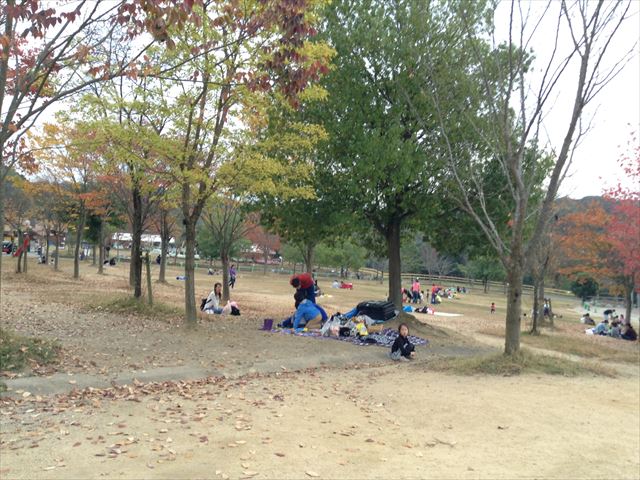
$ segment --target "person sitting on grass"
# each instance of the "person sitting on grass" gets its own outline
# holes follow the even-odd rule
[[[237,309],[238,307],[236,302],[229,302],[223,307],[221,306],[222,298],[221,289],[222,291],[222,283],[215,283],[213,291],[208,296],[204,305],[202,309],[205,313],[210,314],[226,314],[231,312],[234,307]]]
[[[611,322],[611,324],[610,328],[608,332],[608,335],[614,338],[620,338],[621,336],[621,330],[619,321],[616,318],[615,320]]]
[[[622,325],[621,335],[620,339],[621,338],[625,340],[635,341],[639,338],[637,334],[630,323],[626,323]]]
[[[595,321],[591,318],[589,313],[587,312],[581,317],[580,322],[580,323],[588,325],[595,325]]]
[[[409,330],[407,324],[401,323],[398,330],[399,335],[394,342],[391,348],[390,357],[393,360],[407,361],[412,360],[415,356],[415,346],[408,340]]]
[[[606,320],[601,321],[597,326],[592,329],[594,335],[607,335],[609,330],[609,323],[607,319],[604,319]]]

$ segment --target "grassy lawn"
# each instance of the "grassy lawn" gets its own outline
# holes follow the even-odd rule
[[[536,354],[523,349],[518,355],[506,356],[501,353],[475,357],[464,357],[445,359],[438,359],[428,364],[429,368],[438,371],[461,375],[474,375],[479,374],[508,376],[529,373],[537,373],[553,375],[560,375],[572,377],[580,375],[602,375],[610,377],[615,376],[615,372],[607,367],[590,362],[576,362],[566,359]]]
[[[7,372],[15,372],[23,370],[28,365],[45,365],[57,362],[60,352],[60,346],[55,342],[42,339],[22,336],[12,332],[4,328],[0,328],[0,371]],[[0,381],[0,392],[6,390],[6,385]]]
[[[527,331],[522,331],[521,336],[521,342],[525,345],[542,349],[550,350],[597,360],[632,363],[637,363],[640,359],[640,349],[637,342],[629,342],[599,337],[590,337],[583,334],[583,337],[573,337],[562,332],[552,333],[543,331],[540,335],[532,335]],[[504,337],[504,328],[495,327],[482,330],[478,333],[499,337]]]
[[[105,300],[96,300],[88,305],[91,309],[99,310],[126,315],[132,315],[168,321],[174,319],[183,315],[183,309],[175,306],[155,301],[153,305],[148,305],[146,297],[138,300],[130,296],[118,296]]]

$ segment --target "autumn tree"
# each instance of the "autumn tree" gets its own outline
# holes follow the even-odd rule
[[[269,92],[278,91],[293,104],[308,84],[325,70],[325,60],[311,39],[314,33],[313,23],[317,21],[317,8],[322,1],[293,2],[284,0],[272,0],[253,3],[251,9],[234,2],[207,3],[198,7],[200,21],[197,26],[170,33],[175,38],[176,49],[165,52],[161,65],[146,73],[148,77],[169,78],[178,92],[170,99],[171,125],[168,136],[179,140],[180,146],[169,162],[172,176],[180,191],[180,204],[185,235],[185,312],[187,323],[192,325],[196,320],[195,287],[195,263],[196,227],[209,197],[221,187],[216,174],[220,167],[234,156],[230,148],[244,127],[249,129],[255,116],[262,114],[261,97]],[[166,74],[162,65],[170,65],[170,75]],[[233,131],[228,126],[236,118]]]
[[[46,110],[91,85],[138,69],[137,61],[155,40],[172,44],[165,27],[170,24],[178,28],[193,17],[192,6],[202,0],[119,0],[110,3],[88,0],[56,4],[55,8],[49,3],[36,0],[5,0],[0,7],[0,219],[4,218],[2,197],[6,176],[16,167],[30,167],[33,162],[24,136]],[[137,51],[124,64],[102,55],[95,55],[97,49],[111,36],[118,36],[119,42],[129,42],[137,46]]]
[[[120,77],[112,81],[101,83],[82,99],[76,117],[84,118],[83,123],[92,129],[103,158],[102,174],[111,179],[111,189],[117,193],[115,197],[119,209],[126,213],[132,237],[130,263],[130,283],[135,298],[142,298],[142,234],[149,227],[159,202],[170,199],[167,184],[170,180],[165,176],[165,165],[167,157],[167,149],[171,149],[175,144],[172,139],[161,136],[170,116],[164,107],[161,83],[148,82],[144,79]],[[120,52],[126,58],[126,52]]]
[[[43,126],[42,134],[36,137],[34,141],[38,147],[36,154],[39,162],[50,177],[56,178],[73,197],[74,203],[75,231],[74,254],[74,270],[73,277],[77,279],[80,274],[80,252],[84,233],[88,216],[93,208],[99,208],[103,200],[100,193],[96,188],[97,178],[99,172],[101,157],[92,138],[93,132],[80,124],[72,125],[64,113],[59,113],[55,124],[48,123]]]
[[[27,179],[21,176],[14,174],[9,177],[9,181],[5,183],[2,187],[5,191],[4,196],[6,203],[6,221],[13,231],[17,232],[17,248],[20,252],[16,260],[16,273],[26,273],[27,265],[27,251],[22,248],[25,239],[25,235],[29,233],[30,225],[30,215],[32,211],[32,200],[28,192],[29,188],[29,183]]]
[[[624,178],[605,192],[605,198],[613,202],[612,212],[613,218],[608,227],[609,238],[619,262],[620,268],[618,273],[621,277],[624,288],[626,318],[630,319],[633,302],[634,291],[640,286],[640,148],[638,144],[637,137],[633,136],[629,143],[630,151],[619,159],[619,166]]]

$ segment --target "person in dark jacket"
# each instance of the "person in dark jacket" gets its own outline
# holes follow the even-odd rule
[[[634,341],[638,339],[638,335],[637,334],[630,323],[628,323],[623,325],[621,333],[621,338],[625,340],[627,340]]]
[[[390,354],[391,359],[406,361],[413,359],[415,355],[415,346],[408,340],[409,331],[408,326],[404,323],[400,325],[398,330],[399,334],[392,346]]]
[[[308,300],[313,303],[316,303],[315,292],[315,285],[314,281],[312,277],[309,273],[302,273],[291,277],[290,283],[296,290],[302,292],[304,296],[304,298]]]

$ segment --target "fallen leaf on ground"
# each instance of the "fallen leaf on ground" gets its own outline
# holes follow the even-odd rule
[[[306,471],[305,474],[311,477],[319,477],[319,474],[317,472],[311,471]]]

